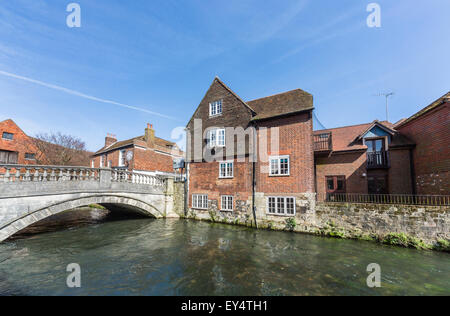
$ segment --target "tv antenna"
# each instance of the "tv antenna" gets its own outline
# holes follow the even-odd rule
[[[386,98],[386,121],[389,121],[389,98],[395,95],[395,93],[393,92],[390,92],[386,93],[379,93],[374,96],[382,96]]]

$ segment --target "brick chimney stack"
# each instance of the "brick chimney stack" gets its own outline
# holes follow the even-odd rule
[[[149,124],[147,124],[147,128],[145,130],[145,141],[146,141],[148,146],[152,148],[153,146],[154,148],[155,140],[155,130],[153,129],[153,125]]]
[[[106,137],[105,138],[105,146],[109,146],[117,142],[117,139],[115,135],[108,133]]]

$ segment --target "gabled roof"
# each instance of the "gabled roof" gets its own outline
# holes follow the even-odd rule
[[[375,121],[370,123],[351,126],[315,131],[313,135],[318,135],[332,132],[333,152],[338,152],[361,151],[367,150],[367,146],[361,141],[360,137],[364,135],[374,127],[378,126],[393,133],[392,136],[390,147],[393,148],[414,146],[416,144],[406,137],[407,136],[402,135],[395,130],[392,123],[385,121],[381,122]]]
[[[255,110],[256,116],[251,120],[261,120],[266,119],[312,110],[314,109],[313,102],[313,96],[310,94],[300,89],[296,89],[291,91],[286,92],[266,97],[247,102],[247,104]]]
[[[401,123],[397,125],[397,129],[420,117],[433,110],[439,106],[446,103],[450,103],[450,91],[443,96],[432,103],[431,104],[415,114]]]
[[[208,91],[210,90],[212,86],[216,83],[218,83],[229,92],[236,98],[247,108],[254,114],[255,114],[255,111],[244,101],[232,90],[217,76],[216,76],[209,88]],[[190,119],[187,125],[188,127],[189,125],[199,110],[200,106],[199,106],[193,114]]]
[[[106,153],[123,148],[134,146],[140,146],[147,147],[147,144],[145,140],[145,136],[139,136],[137,137],[122,141],[119,141],[112,144],[104,147],[95,153],[94,156]],[[173,147],[178,146],[174,143],[157,137],[155,137],[155,149],[163,152],[170,153]]]
[[[253,116],[252,119],[254,121],[267,119],[312,110],[314,109],[313,104],[313,96],[305,91],[298,89],[262,98],[246,102],[227,86],[220,78],[216,77],[210,87],[215,83],[218,83],[228,91],[241,102],[244,106],[250,110]],[[200,108],[198,107],[189,121],[188,126]]]
[[[375,127],[378,127],[390,134],[392,136],[396,134],[396,132],[393,128],[394,125],[389,122],[380,123],[378,120],[375,120],[370,126],[359,135],[358,135],[357,139],[360,140],[369,132]]]

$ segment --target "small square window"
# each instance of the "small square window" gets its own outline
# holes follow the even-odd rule
[[[32,153],[25,153],[25,159],[28,160],[36,160],[36,154]]]
[[[270,175],[273,176],[289,176],[290,174],[290,160],[289,156],[282,156],[278,157],[270,157]]]
[[[234,176],[234,163],[232,162],[221,162],[219,165],[219,169],[220,175],[219,173],[219,178],[233,178]]]
[[[225,141],[226,137],[225,136],[226,134],[225,129],[214,129],[207,132],[207,139],[209,147],[211,148],[218,147],[225,147]]]
[[[210,103],[210,117],[211,117],[223,114],[222,113],[222,100],[218,100],[220,101],[217,101]]]
[[[14,138],[14,134],[5,132],[3,132],[2,137],[4,139],[9,140],[13,140]]]
[[[233,196],[222,196],[221,199],[221,210],[224,211],[233,211]]]

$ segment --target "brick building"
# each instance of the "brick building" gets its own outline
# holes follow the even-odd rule
[[[396,127],[399,132],[408,137],[417,144],[413,152],[413,160],[415,181],[415,189],[418,195],[450,195],[450,116],[449,112],[450,98],[450,92],[449,92],[422,110],[402,122]]]
[[[9,119],[4,121],[0,122],[0,163],[10,164],[33,165],[60,165],[83,166],[89,166],[89,157],[91,153],[81,150],[71,149],[35,138],[28,136],[13,120]],[[64,155],[64,159],[60,156]]]
[[[0,122],[0,163],[9,164],[36,164],[36,158],[38,153],[38,149],[34,144],[33,139],[25,134],[13,120],[10,119]]]
[[[415,146],[414,142],[397,131],[394,125],[388,122],[375,121],[371,123],[317,131],[314,134],[315,169],[316,189],[319,199],[324,199],[327,193],[388,194],[414,194],[414,189],[412,177],[413,168],[411,156]]]
[[[224,216],[240,217],[252,216],[252,210],[254,205],[257,218],[271,220],[284,220],[286,216],[306,213],[314,199],[314,156],[312,146],[313,131],[312,124],[313,96],[299,89],[251,101],[245,102],[219,79],[216,77],[187,126],[187,160],[189,164],[189,210],[201,218],[210,212],[217,212]]]
[[[149,123],[144,135],[123,141],[119,141],[112,135],[108,135],[105,139],[105,146],[95,153],[92,157],[91,166],[96,168],[107,167],[118,168],[145,174],[156,175],[160,174],[171,175],[176,174],[173,165],[174,160],[183,158],[184,154],[175,143],[159,138],[155,136],[155,131]]]

